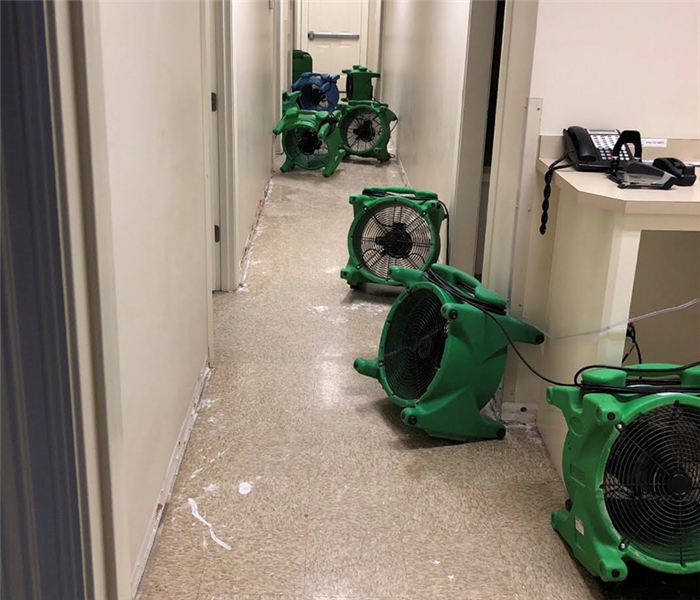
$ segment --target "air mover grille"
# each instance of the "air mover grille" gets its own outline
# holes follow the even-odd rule
[[[430,254],[432,237],[431,230],[424,214],[398,200],[371,205],[358,222],[352,237],[355,254],[363,262],[363,266],[376,276],[389,280],[389,268],[393,266],[416,269],[422,268]]]
[[[284,133],[283,140],[283,144],[284,150],[289,159],[293,160],[295,165],[303,169],[313,170],[322,168],[325,166],[328,154],[328,149],[324,141],[320,139],[315,131],[307,127],[295,127]]]
[[[383,125],[379,113],[375,110],[365,107],[354,109],[350,114],[350,117],[343,120],[341,124],[340,131],[342,142],[354,152],[364,152],[372,149],[378,142],[383,132]]]
[[[623,542],[650,557],[665,562],[683,565],[700,560],[700,408],[678,403],[662,406],[640,415],[622,429],[610,452],[602,485],[606,507],[614,527],[624,538]]]
[[[440,367],[447,337],[447,322],[441,314],[442,303],[434,293],[428,290],[418,290],[406,295],[393,313],[386,336],[383,359],[386,377],[389,387],[398,397],[408,400],[418,399],[425,393]]]
[[[302,106],[313,106],[315,110],[330,110],[329,108],[330,104],[326,93],[313,83],[309,83],[308,85],[301,87],[301,94]]]

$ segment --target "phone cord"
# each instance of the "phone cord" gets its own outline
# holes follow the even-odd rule
[[[558,159],[549,165],[548,169],[544,176],[545,184],[543,191],[543,196],[541,222],[539,230],[541,235],[545,235],[547,228],[549,205],[550,207],[549,199],[551,195],[551,183],[555,170],[571,167],[575,164],[572,162],[560,164],[568,155],[567,152]]]

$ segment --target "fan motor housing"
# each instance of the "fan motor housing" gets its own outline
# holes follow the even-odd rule
[[[658,571],[677,574],[700,573],[700,395],[669,392],[639,396],[633,393],[635,379],[628,379],[627,372],[610,369],[598,369],[583,373],[583,382],[602,386],[629,387],[630,393],[587,392],[575,386],[554,386],[547,389],[547,401],[562,411],[569,427],[563,450],[563,475],[570,501],[566,509],[552,512],[552,525],[572,548],[575,557],[594,575],[605,581],[621,581],[627,577],[629,560]],[[631,376],[664,376],[663,368],[677,375],[677,365],[642,364],[626,368]],[[700,386],[700,367],[691,367],[680,373],[680,387]]]
[[[389,267],[394,266],[424,269],[437,261],[440,253],[440,227],[446,215],[436,193],[402,187],[372,187],[364,189],[362,194],[352,195],[349,203],[353,205],[354,217],[348,233],[348,246],[349,258],[347,266],[341,270],[341,277],[354,287],[364,283],[402,285],[390,276]]]
[[[331,114],[324,111],[304,111],[295,106],[286,109],[282,118],[273,131],[275,135],[283,134],[282,145],[287,158],[281,168],[282,173],[295,168],[306,170],[323,170],[323,175],[327,177],[332,175],[342,161],[345,152],[340,143],[340,138],[337,123],[339,116],[338,112]],[[297,93],[282,98],[284,103]]]
[[[480,309],[462,301],[449,292],[431,282],[426,272],[392,267],[392,277],[407,287],[389,311],[380,342],[378,357],[372,360],[356,359],[354,367],[362,374],[378,379],[391,400],[402,408],[401,418],[406,425],[422,429],[432,437],[463,441],[473,438],[502,438],[505,434],[504,424],[479,414],[495,392],[502,378],[506,364],[508,341],[496,323]],[[538,344],[544,339],[540,330],[501,313],[507,304],[500,296],[485,288],[473,277],[449,266],[433,265],[430,270],[451,284],[470,289],[474,299],[497,310],[492,315],[515,341]],[[401,315],[414,298],[425,300],[432,315],[419,310],[412,315]],[[430,336],[422,335],[414,324],[429,318]],[[404,378],[394,364],[403,355],[404,364]],[[419,385],[411,385],[414,376]],[[415,362],[415,373],[409,369]],[[435,352],[435,345],[442,346]],[[407,317],[414,317],[412,323]]]
[[[389,161],[391,157],[387,146],[391,136],[391,123],[397,120],[396,114],[391,111],[387,104],[376,101],[360,101],[354,100],[339,106],[341,114],[339,126],[342,144],[348,155],[375,158],[381,162]]]

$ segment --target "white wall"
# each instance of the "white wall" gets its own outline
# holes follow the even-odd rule
[[[582,126],[639,129],[646,137],[699,138],[700,132],[700,3],[683,1],[577,1],[541,0],[539,6],[531,91],[531,96],[544,98],[541,134],[560,134],[563,128],[577,124]]]
[[[450,207],[453,203],[458,154],[457,149],[461,115],[469,14],[469,1],[444,2],[384,0],[381,88],[381,100],[388,103],[399,118],[396,134],[397,151],[412,186],[437,192],[440,198]]]
[[[111,202],[122,408],[123,477],[128,515],[128,532],[131,563],[133,568],[150,525],[173,452],[207,354],[207,253],[205,227],[202,72],[200,34],[200,6],[198,2],[101,2],[100,15]]]
[[[630,313],[631,318],[665,307],[678,305],[700,296],[700,271],[697,267],[700,257],[700,232],[647,231],[642,233]],[[700,355],[700,304],[683,311],[661,315],[635,324],[638,339],[644,362],[662,362],[684,364],[697,360]],[[634,352],[629,362],[637,362]]]
[[[396,133],[397,152],[412,187],[436,191],[451,212],[451,264],[473,273],[477,252],[477,236],[489,91],[493,37],[496,8],[495,2],[396,0],[383,0],[383,41],[381,51],[381,100],[388,103],[400,118]]]
[[[234,255],[226,289],[234,289],[238,286],[240,265],[265,187],[271,175],[274,137],[272,131],[279,118],[275,111],[276,65],[273,11],[269,9],[268,0],[231,0],[231,29],[233,82],[232,89],[233,116],[234,204]],[[222,281],[228,280],[225,274]]]

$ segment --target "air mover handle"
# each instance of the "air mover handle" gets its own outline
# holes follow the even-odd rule
[[[625,366],[625,370],[629,373],[631,372],[635,375],[646,377],[659,377],[680,376],[682,386],[696,386],[700,385],[700,365],[692,366],[684,369],[680,369],[679,365],[662,363],[648,363],[646,364]]]
[[[687,387],[700,386],[700,366],[696,365],[685,368],[679,365],[663,363],[644,363],[640,365],[631,365],[613,369],[600,368],[584,371],[581,375],[582,381],[587,384],[626,386],[628,376],[637,377],[660,377],[679,376],[681,385]]]
[[[410,195],[417,197],[437,199],[437,194],[434,192],[423,190],[417,190],[409,187],[394,186],[390,187],[367,187],[363,189],[362,193],[366,195],[374,195],[387,193],[391,194]]]

